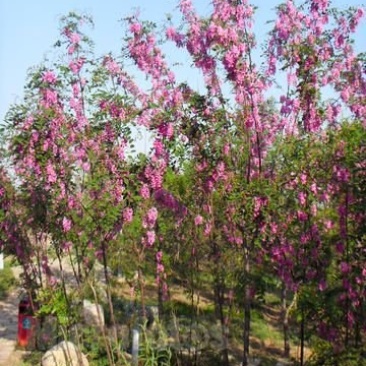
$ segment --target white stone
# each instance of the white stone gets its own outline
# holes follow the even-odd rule
[[[95,304],[88,300],[84,300],[83,303],[83,316],[84,320],[87,325],[95,326],[104,327],[105,323],[104,313],[103,308],[100,304]]]
[[[85,355],[79,351],[77,347],[73,343],[69,342],[63,341],[50,349],[43,355],[41,363],[42,366],[89,366],[89,363]]]

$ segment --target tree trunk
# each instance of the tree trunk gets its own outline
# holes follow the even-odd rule
[[[225,306],[225,292],[226,288],[225,283],[225,278],[223,272],[222,264],[220,262],[220,254],[219,247],[214,239],[213,248],[213,256],[216,270],[215,273],[214,291],[215,305],[215,314],[216,318],[220,319],[221,330],[222,344],[222,350],[221,354],[222,358],[222,366],[229,366],[229,337],[228,316],[225,316],[224,310]]]
[[[162,321],[164,313],[163,302],[164,304],[163,297],[163,291],[162,280],[163,279],[159,278],[158,287],[158,313],[159,321]]]
[[[245,298],[244,299],[244,313],[243,336],[243,366],[248,366],[249,358],[249,351],[250,331],[250,327],[251,305],[251,299],[250,284],[249,277],[250,271],[249,252],[248,248],[244,248],[244,269],[245,275],[244,294]]]
[[[229,356],[228,351],[229,347],[228,340],[229,333],[227,321],[227,317],[225,316],[224,309],[225,304],[224,303],[224,299],[225,287],[222,278],[219,272],[216,277],[215,284],[215,298],[216,302],[215,307],[216,311],[215,311],[218,316],[220,320],[223,350],[222,351],[222,366],[229,366]]]
[[[301,317],[300,336],[300,366],[304,366],[304,347],[305,329],[305,318],[304,311],[305,310],[301,309]]]
[[[289,358],[290,354],[290,347],[288,331],[288,322],[289,314],[287,310],[287,300],[286,302],[287,291],[285,283],[283,281],[282,286],[281,292],[282,308],[282,317],[283,327],[284,347],[284,357]]]

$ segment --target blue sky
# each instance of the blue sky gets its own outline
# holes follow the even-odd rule
[[[95,28],[91,34],[96,44],[96,54],[102,54],[111,50],[118,51],[123,33],[119,20],[133,11],[133,9],[140,8],[142,17],[154,21],[164,20],[166,13],[172,13],[176,7],[177,0],[78,0],[0,0],[0,121],[2,121],[10,104],[20,99],[28,68],[34,65],[39,64],[51,49],[58,37],[58,18],[72,10],[89,13],[94,18]],[[273,17],[272,8],[280,2],[276,0],[269,0],[263,1],[257,0],[252,2],[258,6],[256,30],[258,38],[263,38],[266,30],[265,21]],[[194,0],[200,13],[208,14],[210,7],[210,0]],[[333,4],[341,7],[362,5],[363,1],[359,0],[335,0]],[[365,51],[366,28],[364,21],[357,40]],[[187,67],[183,72],[189,74],[190,71]]]

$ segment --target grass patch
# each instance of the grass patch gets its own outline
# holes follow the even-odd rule
[[[279,296],[276,293],[272,292],[267,292],[266,294],[265,292],[264,298],[265,304],[269,305],[270,306],[280,306],[281,304],[281,300]]]
[[[269,324],[268,320],[265,319],[262,314],[256,311],[252,311],[251,318],[251,327],[252,335],[262,341],[270,340],[273,344],[281,343],[283,339],[282,335],[279,331],[275,329]]]

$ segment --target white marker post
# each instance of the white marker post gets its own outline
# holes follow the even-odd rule
[[[3,253],[0,253],[0,270],[3,270],[4,268],[4,257]]]
[[[133,329],[132,346],[132,362],[134,366],[137,366],[138,364],[138,360],[139,342],[139,330],[135,329]]]

